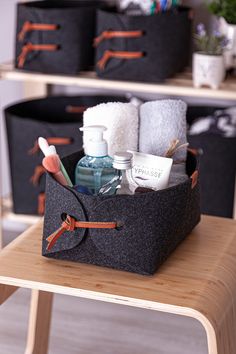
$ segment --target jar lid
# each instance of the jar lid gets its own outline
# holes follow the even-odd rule
[[[118,152],[114,154],[114,156],[113,167],[120,170],[124,170],[131,169],[132,167],[132,162],[133,156],[131,153],[127,152]]]

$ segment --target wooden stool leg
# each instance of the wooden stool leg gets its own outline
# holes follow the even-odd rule
[[[235,305],[234,307],[230,307],[230,310],[226,313],[225,317],[222,321],[216,333],[217,349],[218,347],[217,354],[231,354],[236,353],[236,320]]]
[[[0,305],[2,305],[13,293],[14,295],[14,293],[18,288],[13,286],[5,285],[0,284]]]
[[[30,312],[28,330],[27,346],[26,347],[25,354],[47,354],[48,350],[50,329],[51,316],[53,300],[53,293],[46,292],[37,290],[32,290]]]

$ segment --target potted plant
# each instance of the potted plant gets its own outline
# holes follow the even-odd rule
[[[221,33],[225,35],[228,40],[228,44],[226,49],[224,53],[225,59],[226,68],[228,69],[236,67],[236,63],[233,62],[236,56],[236,0],[211,0],[208,6],[209,10],[215,15],[219,17],[219,29]]]
[[[207,85],[214,89],[218,89],[225,76],[225,66],[224,62],[223,51],[227,43],[226,37],[217,31],[215,31],[211,34],[207,33],[203,24],[199,24],[197,27],[197,32],[194,37],[196,46],[198,51],[193,55],[193,83],[195,87],[200,87],[203,85]]]

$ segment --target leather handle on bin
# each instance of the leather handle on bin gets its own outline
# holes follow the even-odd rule
[[[198,170],[195,170],[191,176],[192,177],[190,177],[192,181],[191,185],[191,189],[193,189],[196,185],[198,180],[198,176],[199,174]]]
[[[43,215],[45,211],[45,192],[41,192],[38,196],[38,213],[39,215]]]
[[[108,40],[114,38],[138,38],[142,36],[143,36],[143,31],[139,30],[131,31],[111,31],[108,30],[104,31],[98,36],[94,39],[94,46],[96,47],[104,40]]]
[[[59,27],[58,25],[54,24],[37,23],[33,23],[29,21],[25,21],[20,31],[17,36],[19,41],[23,41],[27,32],[34,31],[53,31],[58,29]]]
[[[30,181],[35,187],[38,186],[41,176],[46,172],[45,168],[41,165],[39,165],[35,167],[34,174],[31,176]]]
[[[66,106],[66,112],[69,113],[82,113],[88,108],[85,106],[77,106],[70,105]]]
[[[47,238],[48,243],[47,248],[48,251],[52,248],[63,233],[67,231],[71,232],[75,230],[77,228],[86,228],[107,229],[113,229],[117,228],[117,223],[115,222],[94,222],[82,221],[78,221],[70,215],[66,215],[66,218],[62,223],[59,229],[58,229],[52,234],[48,237]]]
[[[72,144],[73,140],[72,138],[60,137],[48,137],[46,139],[49,145],[68,145]],[[29,155],[33,155],[35,154],[40,150],[38,142],[38,139],[34,142],[34,146],[30,149],[29,148],[28,153]]]
[[[123,59],[136,59],[140,58],[144,56],[144,53],[142,52],[134,52],[122,51],[118,51],[106,50],[103,55],[101,59],[97,62],[97,66],[98,66],[100,70],[104,70],[108,61],[112,58]]]
[[[23,46],[20,54],[17,59],[17,64],[19,68],[23,68],[24,65],[27,57],[30,52],[35,51],[55,51],[59,49],[59,47],[58,45],[50,44],[33,44],[29,42],[30,43],[27,43]]]

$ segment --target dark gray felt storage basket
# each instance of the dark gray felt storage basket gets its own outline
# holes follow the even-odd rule
[[[185,182],[178,185],[161,191],[132,195],[122,195],[98,197],[85,195],[77,192],[71,188],[62,186],[48,173],[46,185],[46,211],[45,215],[42,254],[47,257],[99,265],[148,275],[153,274],[177,246],[191,231],[200,220],[199,197],[199,189],[198,182],[193,187],[191,178]],[[78,221],[109,222],[118,222],[120,226],[118,229],[92,229],[78,228],[73,231],[65,231],[50,250],[47,250],[48,243],[47,238],[60,228],[65,215],[69,215]],[[77,161],[82,157],[82,153],[75,153],[63,159],[64,165],[72,178]],[[186,169],[190,177],[197,168],[196,158],[192,154],[188,154],[188,159]]]
[[[96,15],[96,9],[103,4],[102,2],[86,0],[82,1],[60,0],[45,0],[43,1],[32,1],[18,4],[17,11],[16,45],[15,62],[16,67],[24,70],[44,72],[45,73],[54,73],[75,74],[82,70],[88,70],[94,63],[94,56],[93,39],[95,35]]]
[[[43,213],[43,200],[45,188],[45,177],[41,168],[43,155],[35,144],[39,136],[49,139],[49,143],[56,146],[57,151],[61,157],[82,149],[82,133],[78,130],[83,124],[83,111],[87,108],[103,102],[117,101],[126,101],[123,97],[101,96],[55,96],[40,99],[25,101],[9,106],[5,110],[5,115],[8,139],[11,177],[12,184],[13,206],[15,213],[32,214]],[[63,137],[62,141],[56,140]]]
[[[236,137],[225,137],[219,134],[210,132],[205,132],[197,135],[189,135],[188,140],[191,146],[196,149],[200,149],[203,151],[203,155],[201,156],[200,171],[201,178],[200,182],[201,194],[201,213],[224,217],[233,218],[234,193],[236,169]],[[187,120],[190,126],[194,120],[200,117],[212,116],[216,110],[220,110],[222,108],[211,106],[189,106],[187,112]]]
[[[96,68],[98,76],[105,78],[136,81],[158,82],[166,79],[181,71],[188,65],[190,57],[191,33],[192,20],[191,19],[191,10],[186,7],[176,7],[178,8],[154,15],[144,16],[130,16],[113,11],[110,9],[97,11],[97,35],[101,40],[97,42],[96,57]],[[144,56],[136,58],[125,58],[110,57],[104,62],[105,57],[119,52],[138,53]],[[128,34],[131,32],[137,32],[141,30],[141,35],[133,36]],[[117,37],[115,32],[123,31],[124,37]],[[106,31],[110,33],[106,38]]]

